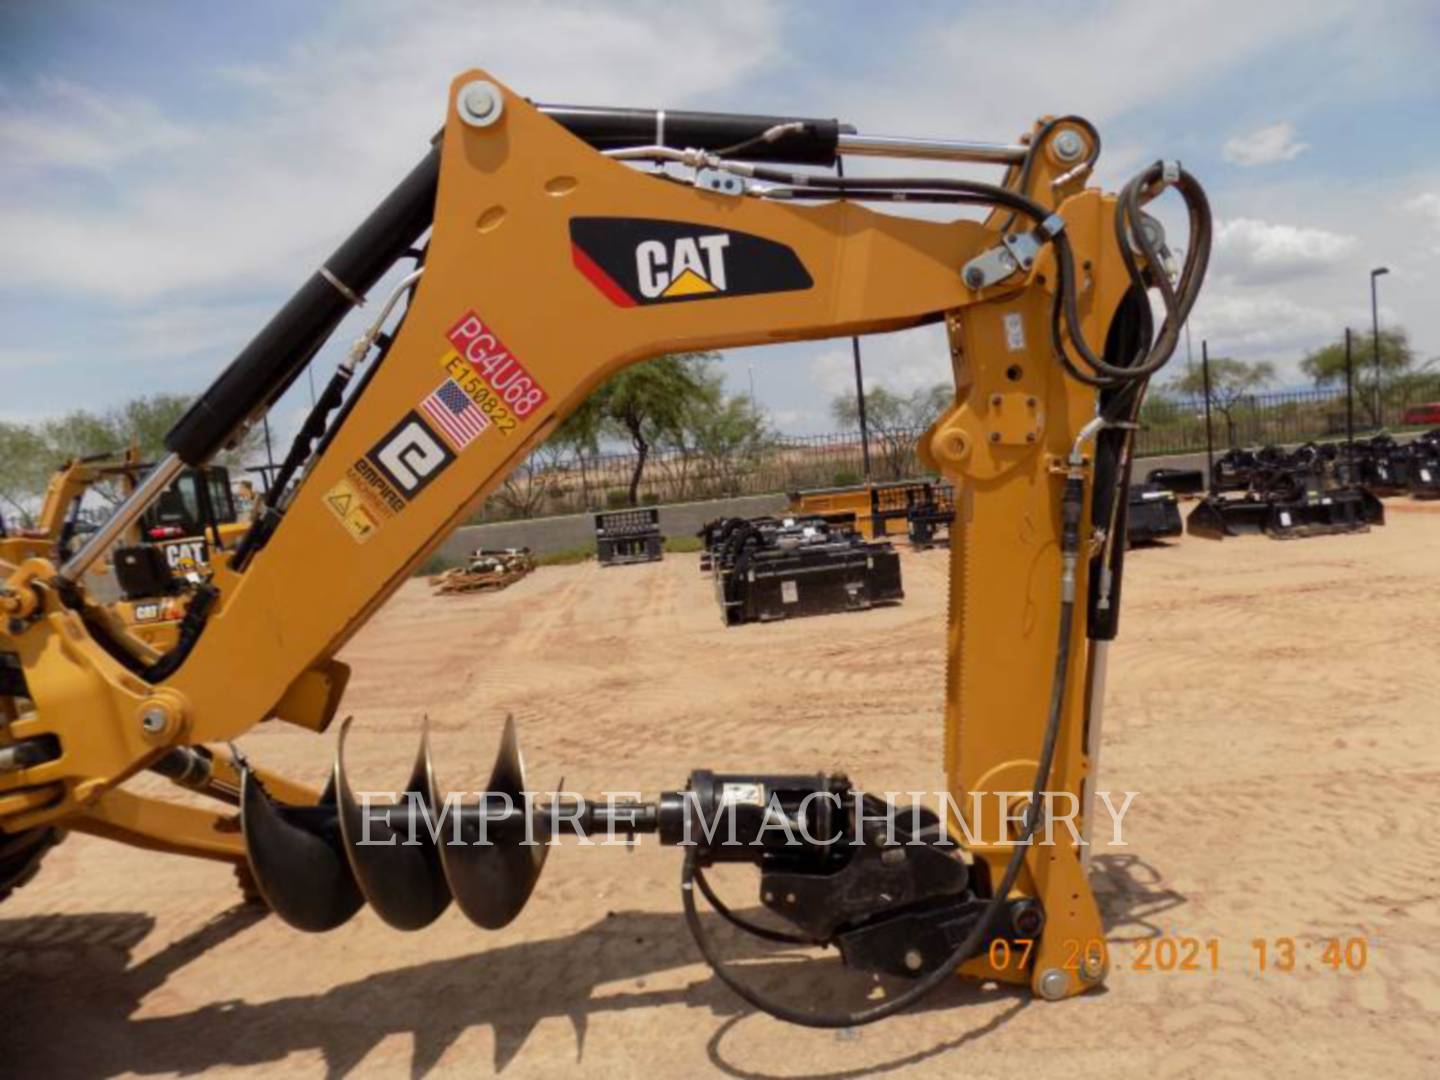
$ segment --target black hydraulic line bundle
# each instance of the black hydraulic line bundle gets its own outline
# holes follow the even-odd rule
[[[888,541],[867,542],[854,531],[852,514],[788,518],[725,518],[710,522],[698,533],[706,545],[701,568],[710,571],[726,625],[862,609],[904,599],[898,554]]]

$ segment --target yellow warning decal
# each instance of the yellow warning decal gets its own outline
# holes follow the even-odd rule
[[[358,492],[348,480],[340,480],[324,497],[324,503],[351,535],[357,543],[365,543],[378,528],[381,521],[370,511]]]

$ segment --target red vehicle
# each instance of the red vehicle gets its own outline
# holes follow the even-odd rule
[[[1416,425],[1440,425],[1440,402],[1430,402],[1407,407],[1403,415],[1402,422],[1405,426]]]

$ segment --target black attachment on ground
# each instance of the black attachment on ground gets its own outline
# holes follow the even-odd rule
[[[1254,450],[1232,449],[1216,461],[1212,493],[1195,504],[1185,523],[1189,534],[1209,539],[1258,534],[1283,539],[1368,530],[1371,526],[1384,524],[1384,506],[1371,489],[1351,479],[1355,469],[1334,444],[1306,444],[1291,451],[1272,446]],[[1365,464],[1361,457],[1358,467],[1363,475]]]
[[[717,599],[726,625],[864,609],[904,599],[899,555],[888,541],[867,542],[848,525],[832,520],[833,514],[781,518],[768,517],[718,519],[701,530],[708,546],[704,563],[712,574]],[[853,523],[853,513],[842,516]]]
[[[655,561],[663,559],[663,536],[659,528],[659,508],[644,508],[598,513],[594,515],[594,527],[598,562],[603,566]]]
[[[1132,484],[1129,489],[1127,523],[1127,542],[1130,547],[1156,543],[1161,540],[1180,537],[1185,530],[1176,495],[1170,490],[1155,483]]]
[[[1200,469],[1166,468],[1151,468],[1146,474],[1146,483],[1155,487],[1165,489],[1178,496],[1185,495],[1202,495],[1206,488],[1205,472]]]

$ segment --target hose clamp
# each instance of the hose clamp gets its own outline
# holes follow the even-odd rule
[[[322,265],[317,273],[333,286],[346,300],[356,307],[363,306],[366,298],[358,294],[342,281],[327,267]]]

